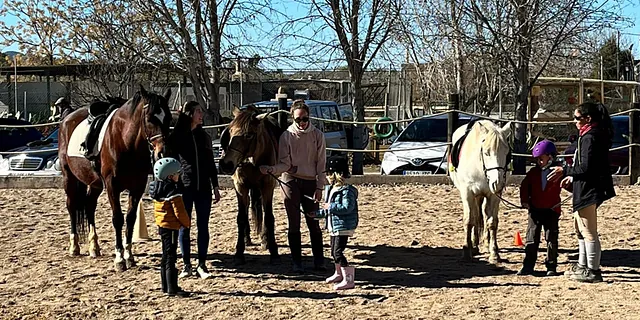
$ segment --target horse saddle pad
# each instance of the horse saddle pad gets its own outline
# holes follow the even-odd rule
[[[466,128],[465,133],[453,144],[452,149],[450,156],[450,160],[453,171],[458,168],[460,157],[460,152],[466,138],[474,125],[481,118],[474,118],[469,121]]]
[[[67,151],[67,155],[70,157],[80,157],[84,158],[86,150],[82,145],[84,143],[91,126],[87,118],[80,122],[76,127],[72,133],[68,146]],[[111,120],[117,109],[111,111],[102,125],[98,137],[98,153],[101,149],[105,134],[109,124]]]

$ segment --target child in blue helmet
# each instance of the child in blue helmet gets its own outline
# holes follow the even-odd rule
[[[150,183],[149,188],[149,194],[153,199],[155,221],[159,228],[159,233],[162,244],[161,277],[162,285],[162,291],[171,296],[185,297],[190,295],[178,286],[178,271],[175,266],[177,258],[177,246],[178,234],[181,227],[190,228],[190,220],[185,208],[182,196],[182,188],[180,182],[180,177],[181,165],[175,158],[162,158],[155,162],[153,169],[155,180]]]
[[[335,283],[334,290],[342,290],[355,288],[354,279],[355,271],[353,267],[349,265],[344,253],[349,237],[353,235],[358,224],[358,202],[357,204],[358,191],[354,186],[347,184],[346,179],[350,177],[348,165],[346,157],[340,156],[333,156],[328,159],[326,172],[330,185],[325,186],[324,193],[325,202],[318,211],[311,215],[318,219],[326,218],[326,226],[331,236],[331,250],[334,261],[335,271],[333,275],[325,280],[328,283]]]
[[[534,146],[532,154],[536,161],[537,166],[533,167],[526,175],[521,184],[520,192],[521,206],[528,209],[528,227],[526,235],[525,257],[522,268],[517,275],[533,275],[542,228],[545,230],[545,238],[547,245],[547,254],[546,267],[548,276],[557,276],[558,237],[559,229],[558,225],[561,212],[561,196],[560,198],[561,188],[559,181],[548,181],[547,177],[550,172],[550,167],[558,164],[554,161],[557,153],[554,143],[548,140],[543,140]]]

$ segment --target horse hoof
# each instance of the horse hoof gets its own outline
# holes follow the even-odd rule
[[[489,263],[492,264],[498,264],[500,261],[500,257],[496,256],[490,256],[488,260]]]
[[[101,254],[100,250],[91,250],[89,253],[90,257],[92,258],[96,258],[100,256],[101,256]]]
[[[234,257],[234,265],[238,266],[239,265],[244,265],[246,262],[244,256],[245,255],[237,255],[235,256]]]
[[[77,249],[73,249],[69,250],[69,254],[71,257],[80,256],[80,250],[79,248]]]
[[[261,250],[269,250],[269,248],[268,243],[264,243],[264,241],[261,245]]]
[[[124,260],[120,262],[115,262],[115,268],[116,272],[123,272],[127,270],[127,266]]]
[[[136,263],[134,259],[127,259],[126,262],[126,266],[127,268],[131,268],[136,266]]]

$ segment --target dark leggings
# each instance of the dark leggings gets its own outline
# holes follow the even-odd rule
[[[335,264],[339,264],[342,266],[348,266],[348,262],[344,254],[348,240],[348,236],[331,236],[331,253]]]
[[[209,223],[212,201],[212,195],[210,190],[193,192],[188,190],[183,193],[183,199],[187,213],[190,218],[192,217],[192,211],[195,205],[197,233],[198,265],[204,264],[206,260],[209,242]],[[179,233],[179,241],[182,253],[183,261],[185,266],[191,266],[190,237],[190,228],[185,228],[181,227]]]

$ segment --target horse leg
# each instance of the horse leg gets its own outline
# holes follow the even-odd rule
[[[273,212],[273,186],[269,186],[266,190],[264,195],[262,198],[262,204],[264,208],[264,222],[262,238],[267,243],[267,247],[270,253],[270,260],[272,264],[280,262],[280,257],[278,251],[278,247],[275,238],[275,218]]]
[[[77,230],[78,220],[84,214],[78,210],[81,210],[82,198],[80,183],[67,168],[62,170],[66,170],[64,177],[64,185],[66,196],[66,204],[70,219],[70,239],[69,254],[72,256],[79,256],[80,254],[79,238]]]
[[[238,206],[237,221],[238,231],[238,235],[236,248],[236,252],[234,258],[234,262],[237,266],[245,263],[244,253],[245,247],[244,237],[246,230],[246,225],[249,224],[248,217],[249,189],[243,188],[236,191],[237,200]]]
[[[263,204],[261,191],[258,187],[251,190],[251,218],[253,222],[253,226],[255,230],[255,234],[261,239],[261,249],[264,250],[268,249],[268,243],[266,238],[264,234],[263,221],[264,223],[263,214]]]
[[[102,192],[102,188],[96,189],[90,187],[87,195],[85,207],[85,213],[88,221],[89,229],[89,254],[93,259],[101,255],[100,248],[98,242],[98,238],[95,226],[95,213],[99,196]]]
[[[483,209],[486,221],[485,225],[488,230],[488,243],[490,256],[489,257],[489,262],[493,264],[499,263],[500,259],[498,251],[497,239],[498,219],[499,199],[494,195],[492,195],[486,199],[486,203]]]
[[[463,206],[464,215],[463,216],[463,222],[466,239],[465,245],[463,247],[463,259],[471,262],[473,258],[472,253],[472,249],[473,245],[472,240],[472,231],[478,214],[478,210],[477,203],[474,196],[469,192],[465,192],[461,194]]]
[[[485,239],[482,237],[484,224],[482,218],[481,214],[478,214],[475,220],[473,230],[473,237],[472,241],[473,245],[472,250],[472,255],[477,255],[482,252],[480,243]],[[483,204],[483,197],[476,197],[476,203],[479,209]]]
[[[129,191],[129,206],[127,211],[126,220],[126,239],[124,251],[124,257],[127,269],[136,266],[135,260],[132,251],[132,242],[133,230],[137,217],[137,209],[141,199],[143,192],[137,191]]]
[[[124,224],[124,218],[122,212],[120,201],[120,196],[121,190],[116,186],[114,186],[115,181],[111,177],[105,180],[105,184],[107,187],[107,192],[112,211],[112,223],[115,230],[115,258],[114,260],[115,270],[121,272],[127,270],[126,264],[123,258],[123,252],[124,250],[122,242],[122,228]]]

